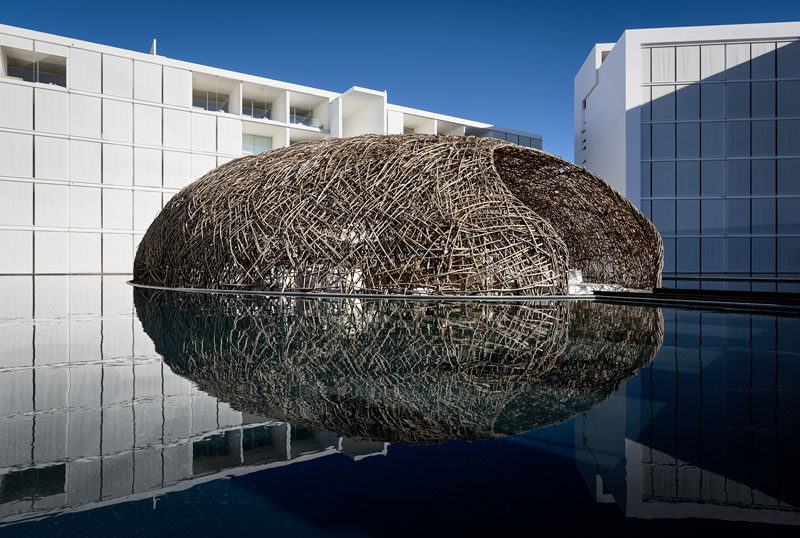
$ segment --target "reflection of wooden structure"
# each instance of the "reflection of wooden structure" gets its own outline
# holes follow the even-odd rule
[[[333,139],[283,148],[239,159],[217,168],[173,197],[148,230],[135,257],[134,276],[138,283],[176,287],[314,291],[456,294],[566,294],[569,268],[582,269],[585,279],[648,289],[659,284],[663,250],[658,232],[636,208],[596,176],[553,155],[493,139],[420,135],[368,135],[347,139]]]
[[[584,302],[528,303],[521,304],[341,299],[319,300],[200,294],[137,288],[135,292],[136,313],[170,368],[198,384],[199,388],[242,411],[283,420],[313,429],[333,431],[352,438],[409,443],[431,443],[451,439],[477,439],[507,436],[564,420],[599,403],[654,356],[664,335],[660,310]]]

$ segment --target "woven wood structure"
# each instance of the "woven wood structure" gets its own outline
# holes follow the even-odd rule
[[[582,269],[585,278],[637,288],[650,288],[659,284],[663,250],[658,232],[636,208],[596,176],[553,155],[493,139],[423,135],[369,135],[294,145],[235,160],[213,170],[175,195],[149,228],[138,249],[134,265],[134,279],[138,283],[171,287],[284,291],[319,291],[388,293],[549,295],[568,293],[568,268]]]
[[[315,429],[336,432],[351,438],[420,444],[503,437],[562,421],[603,401],[624,381],[652,359],[663,341],[663,319],[659,309],[568,301],[515,304],[497,303],[358,299],[354,298],[317,300],[297,298],[203,294],[136,288],[134,294],[136,310],[145,330],[171,369],[238,410]]]

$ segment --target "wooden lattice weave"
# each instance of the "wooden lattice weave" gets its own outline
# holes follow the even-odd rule
[[[138,249],[134,265],[134,281],[158,286],[227,289],[447,294],[540,295],[566,294],[569,268],[583,269],[585,277],[635,288],[648,288],[659,284],[663,249],[656,230],[636,208],[597,177],[550,154],[493,139],[420,135],[369,135],[300,144],[234,160],[212,171],[175,195],[149,228]]]

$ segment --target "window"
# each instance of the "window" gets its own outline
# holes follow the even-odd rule
[[[229,96],[226,94],[203,90],[193,89],[192,96],[193,97],[192,102],[193,107],[211,111],[229,112]]]
[[[251,134],[242,134],[242,153],[249,155],[253,155],[272,149],[272,138],[270,137]]]
[[[5,66],[4,76],[30,82],[54,85],[66,87],[66,58],[58,56],[7,47],[2,47],[0,53],[4,60],[0,64]]]
[[[290,122],[305,125],[311,127],[321,127],[321,121],[317,118],[313,117],[313,114],[311,110],[294,107],[291,107]]]
[[[243,98],[242,103],[243,109],[242,111],[243,115],[252,117],[258,119],[271,119],[271,106],[265,102],[247,98]]]

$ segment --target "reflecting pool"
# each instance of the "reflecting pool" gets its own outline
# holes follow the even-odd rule
[[[0,276],[0,532],[3,536],[205,534],[223,532],[323,536],[465,535],[522,531],[530,534],[556,524],[562,532],[589,531],[594,535],[667,534],[703,529],[731,534],[796,534],[800,523],[800,318],[606,304],[584,300],[528,303],[289,298],[181,293],[129,287],[126,276]]]

